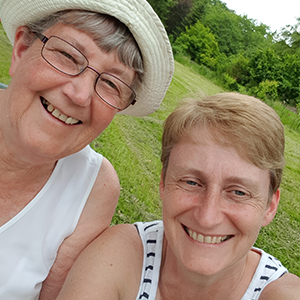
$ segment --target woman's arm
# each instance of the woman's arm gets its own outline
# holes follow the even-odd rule
[[[110,227],[85,249],[74,264],[68,275],[66,280],[57,300],[82,300],[87,299],[91,300],[95,299],[116,300],[134,300],[137,295],[139,287],[143,263],[143,246],[139,237],[136,229],[133,225],[123,224]]]
[[[113,215],[119,198],[120,188],[118,177],[112,165],[107,159],[103,158],[103,160],[97,178],[85,205],[75,230],[70,236],[63,241],[58,251],[57,256],[48,276],[44,282],[42,288],[40,295],[39,300],[55,300],[70,269],[80,253],[100,234],[109,227]]]
[[[263,291],[259,299],[262,300],[299,300],[300,298],[300,278],[294,274],[288,273],[278,279],[274,281],[268,285],[266,287]]]

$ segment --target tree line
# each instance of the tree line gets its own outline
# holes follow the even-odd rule
[[[163,22],[170,38],[175,56],[180,54],[188,57],[193,61],[215,72],[229,89],[248,93],[263,99],[279,100],[290,105],[300,107],[300,88],[299,84],[300,76],[300,18],[290,21],[297,23],[293,25],[288,25],[277,32],[272,32],[268,26],[245,16],[238,15],[227,7],[221,0],[148,0]]]

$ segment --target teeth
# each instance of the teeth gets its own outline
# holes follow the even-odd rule
[[[51,104],[47,106],[47,110],[51,113],[53,112],[54,108],[52,104]],[[45,102],[44,104],[46,104]]]
[[[212,240],[213,239],[209,236],[206,236],[204,239],[204,243],[206,243],[211,244]]]
[[[198,241],[202,243],[204,242],[204,238],[200,233],[197,238],[197,242]]]
[[[66,121],[68,117],[65,115],[64,114],[60,114],[59,119],[64,122]]]
[[[220,237],[215,236],[211,237],[212,236],[204,236],[200,234],[198,234],[190,229],[187,229],[187,231],[190,237],[195,240],[201,243],[212,244],[218,244],[223,242],[229,239],[232,236],[218,236]]]
[[[79,123],[80,121],[71,117],[69,117],[61,113],[58,109],[53,107],[53,105],[49,103],[46,99],[42,98],[42,102],[43,104],[46,108],[49,113],[50,113],[56,118],[69,125],[69,124],[72,125]]]
[[[60,114],[60,111],[57,109],[55,109],[52,113],[53,116],[57,118],[59,118]]]

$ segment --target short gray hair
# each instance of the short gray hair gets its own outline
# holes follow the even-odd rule
[[[49,28],[60,22],[67,25],[71,25],[78,29],[87,33],[95,42],[101,50],[107,53],[114,51],[115,50],[121,63],[136,71],[135,82],[137,81],[142,82],[144,70],[142,56],[139,48],[132,34],[126,25],[125,25],[117,19],[108,15],[90,11],[80,10],[67,10],[54,13],[33,23],[27,24],[27,26],[31,32],[43,33]]]

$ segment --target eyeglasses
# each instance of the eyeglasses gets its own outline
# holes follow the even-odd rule
[[[55,36],[47,37],[39,33],[35,33],[36,35],[44,44],[41,51],[41,55],[45,61],[57,70],[69,76],[76,76],[84,72],[88,68],[94,71],[98,75],[95,81],[94,88],[97,95],[107,104],[119,110],[123,110],[130,105],[134,105],[136,95],[132,88],[119,78],[106,72],[100,73],[90,66],[89,67],[89,62],[85,55],[70,43],[59,37]]]

